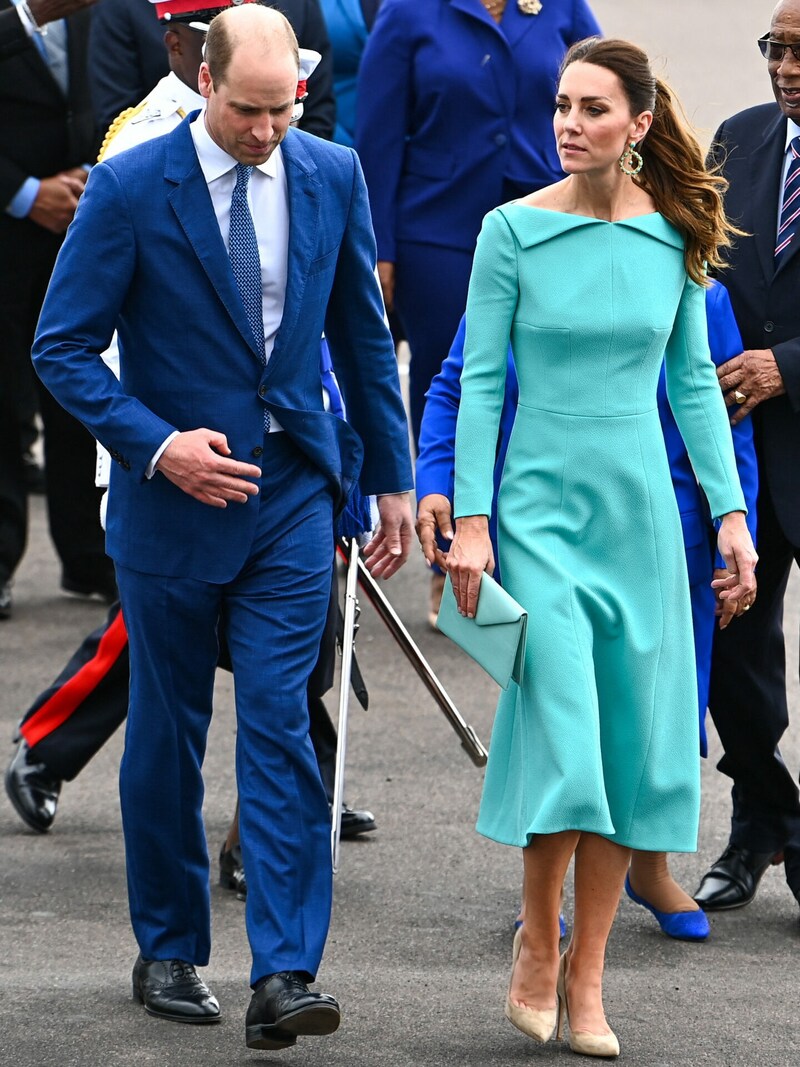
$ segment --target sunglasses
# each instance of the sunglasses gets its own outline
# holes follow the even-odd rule
[[[787,49],[791,51],[796,61],[800,62],[800,42],[792,43],[788,43],[774,40],[770,38],[769,32],[757,40],[761,52],[768,62],[773,62],[778,63],[782,61]]]

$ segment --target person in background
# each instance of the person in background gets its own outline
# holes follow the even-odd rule
[[[89,61],[94,103],[99,129],[105,132],[121,112],[139,104],[158,81],[170,73],[163,46],[165,19],[160,25],[152,4],[160,8],[159,0],[105,0],[93,13],[89,50]],[[319,52],[323,58],[309,80],[308,95],[300,128],[327,139],[332,138],[335,121],[330,44],[318,0],[281,0],[272,5],[286,15],[294,29],[301,47]],[[208,5],[183,0],[175,13],[180,17]],[[266,4],[268,0],[254,0]]]
[[[778,747],[788,723],[783,622],[785,592],[793,564],[800,562],[800,212],[800,0],[782,0],[772,14],[769,30],[758,40],[776,101],[750,108],[724,121],[713,139],[711,157],[729,183],[725,198],[726,210],[745,233],[725,254],[720,276],[728,287],[744,348],[717,371],[735,423],[752,412],[760,474],[758,509],[759,555],[759,597],[746,619],[719,636],[714,649],[709,708],[724,750],[718,769],[733,779],[730,839],[724,851],[702,879],[694,897],[707,910],[725,910],[746,905],[754,898],[761,878],[772,863],[784,861],[786,883],[800,905],[800,800],[796,781]]]
[[[27,50],[30,44],[31,32],[35,32],[34,27],[42,27],[94,5],[99,0],[28,0],[26,5],[12,6],[0,11],[0,61]]]
[[[602,991],[606,946],[633,850],[665,852],[696,850],[700,802],[696,680],[689,592],[681,526],[657,406],[657,382],[664,362],[671,408],[718,527],[718,547],[732,576],[713,581],[721,599],[751,604],[756,594],[755,550],[748,530],[726,412],[708,347],[704,302],[705,268],[736,232],[722,213],[721,180],[710,173],[668,87],[654,76],[646,53],[627,41],[592,38],[571,47],[561,67],[552,126],[566,179],[488,213],[478,242],[469,290],[455,461],[455,533],[446,562],[459,612],[474,619],[483,573],[495,569],[489,520],[509,342],[513,347],[520,396],[497,499],[499,556],[503,585],[528,613],[524,676],[501,696],[495,718],[477,829],[491,839],[523,849],[524,924],[516,934],[505,1012],[511,1023],[534,1040],[546,1041],[567,1022],[571,1050],[584,1055],[617,1056],[621,1047],[605,1016]],[[565,874],[574,856],[575,900],[572,938],[559,960],[559,901]]]
[[[418,438],[427,389],[447,354],[464,309],[475,243],[484,215],[497,205],[554,182],[562,173],[550,130],[553,92],[559,65],[570,44],[601,31],[586,0],[529,4],[503,0],[428,0],[383,0],[365,48],[358,79],[355,145],[364,169],[378,249],[378,266],[386,307],[397,312],[411,351],[409,387],[410,416],[415,443]],[[435,618],[441,596],[443,575],[432,573],[428,619]]]
[[[667,398],[666,373],[663,367],[659,379],[657,399],[673,484],[679,507],[690,589],[697,681],[701,756],[708,755],[705,725],[715,618],[719,614],[719,627],[725,630],[732,616],[742,617],[742,605],[718,602],[710,582],[723,575],[724,559],[714,559],[713,542],[715,532]],[[428,564],[446,562],[438,543],[448,544],[453,538],[452,517],[455,440],[466,324],[463,318],[449,354],[429,390],[420,435],[420,452],[416,463],[417,531]],[[671,877],[665,853],[634,851],[625,888],[632,900],[651,911],[665,935],[681,940],[705,940],[710,932],[706,915]],[[741,341],[727,293],[719,282],[713,282],[706,291],[706,310],[711,358],[719,366],[741,350]],[[748,526],[755,542],[756,531],[755,512],[758,484],[751,419],[743,419],[733,427],[734,454],[748,512]],[[518,397],[518,386],[512,353],[509,349],[506,379],[506,396],[503,404],[495,470],[495,492],[490,528],[497,560],[497,534],[496,495],[512,430]],[[496,566],[493,577],[502,579]]]
[[[47,23],[43,34],[29,7],[16,1],[0,0],[0,12],[12,17],[26,37],[24,45],[0,62],[0,318],[4,326],[0,338],[0,620],[12,613],[11,579],[24,553],[27,535],[27,484],[23,455],[32,414],[38,405],[43,421],[49,529],[61,564],[61,588],[64,594],[113,600],[116,595],[113,566],[105,554],[99,516],[100,495],[94,485],[94,443],[87,431],[37,384],[30,365],[30,350],[36,323],[55,259],[84,187],[97,142],[87,77],[87,44],[91,12],[87,4],[72,5],[73,14]]]
[[[333,138],[337,143],[353,146],[355,133],[357,84],[359,68],[367,38],[376,16],[380,0],[320,0],[331,43],[333,62],[333,87],[336,104],[336,127]]]

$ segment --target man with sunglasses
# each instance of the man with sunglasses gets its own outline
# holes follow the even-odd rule
[[[745,349],[717,371],[734,424],[752,412],[759,465],[758,538],[758,599],[737,625],[719,633],[715,645],[709,707],[725,751],[718,768],[733,779],[732,829],[728,846],[702,880],[694,898],[706,910],[725,910],[749,904],[768,865],[784,860],[787,883],[800,904],[800,799],[794,777],[783,761],[778,745],[788,723],[782,619],[784,595],[793,561],[800,563],[800,0],[781,0],[773,13],[769,32],[757,42],[766,60],[776,102],[744,110],[723,123],[715,137],[711,155],[730,184],[726,196],[727,213],[744,232],[728,252],[728,264],[721,277],[728,288]]]

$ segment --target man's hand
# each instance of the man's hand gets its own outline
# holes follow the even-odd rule
[[[65,232],[73,217],[86,181],[85,171],[82,178],[77,175],[79,169],[76,168],[41,180],[36,198],[28,216],[32,221],[53,233],[58,234]]]
[[[28,0],[28,6],[37,25],[42,26],[52,21],[66,17],[95,4],[98,0]]]
[[[719,382],[725,396],[725,402],[728,408],[734,408],[735,412],[731,419],[731,424],[735,425],[748,415],[757,405],[763,401],[785,393],[785,387],[774,354],[770,348],[765,350],[748,350],[719,366],[717,372]],[[741,402],[741,396],[747,398]],[[739,393],[739,398],[734,394]]]
[[[719,628],[725,630],[732,620],[742,614],[744,609],[741,602],[729,599],[719,600],[719,591],[723,585],[714,586],[715,600],[715,615],[719,620]],[[715,568],[713,575],[713,582],[723,583],[732,577],[730,572],[725,568]]]
[[[395,268],[395,263],[388,261],[378,261],[377,266],[378,276],[382,292],[385,307],[387,312],[392,312],[394,308]]]
[[[157,462],[156,469],[186,493],[205,504],[224,509],[229,502],[246,503],[248,498],[259,493],[258,485],[246,479],[262,477],[259,466],[230,459],[230,452],[225,435],[205,428],[181,433],[171,441]]]
[[[418,503],[416,530],[424,556],[429,564],[437,564],[441,569],[446,569],[446,555],[439,547],[437,541],[437,532],[450,542],[453,538],[451,501],[444,495],[431,493],[423,497]]]
[[[376,578],[388,578],[398,571],[408,558],[413,537],[413,521],[408,492],[398,494],[377,497],[380,520],[372,538],[364,548],[363,552],[369,572]]]

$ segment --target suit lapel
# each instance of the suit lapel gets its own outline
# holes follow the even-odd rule
[[[303,303],[306,281],[311,263],[317,248],[317,237],[320,206],[320,189],[316,165],[299,136],[290,128],[281,148],[287,179],[289,207],[289,236],[287,282],[283,314],[267,369],[268,376],[274,371],[294,329]]]
[[[189,127],[191,115],[168,137],[165,179],[174,185],[168,194],[169,202],[192,248],[229,315],[256,358],[261,362],[238,288],[231,269],[228,254],[222,239],[206,182],[195,151]]]
[[[750,160],[752,185],[754,238],[765,279],[769,282],[775,273],[774,253],[777,228],[777,209],[779,202],[786,133],[786,119],[779,113],[767,129],[763,141],[754,151]]]

